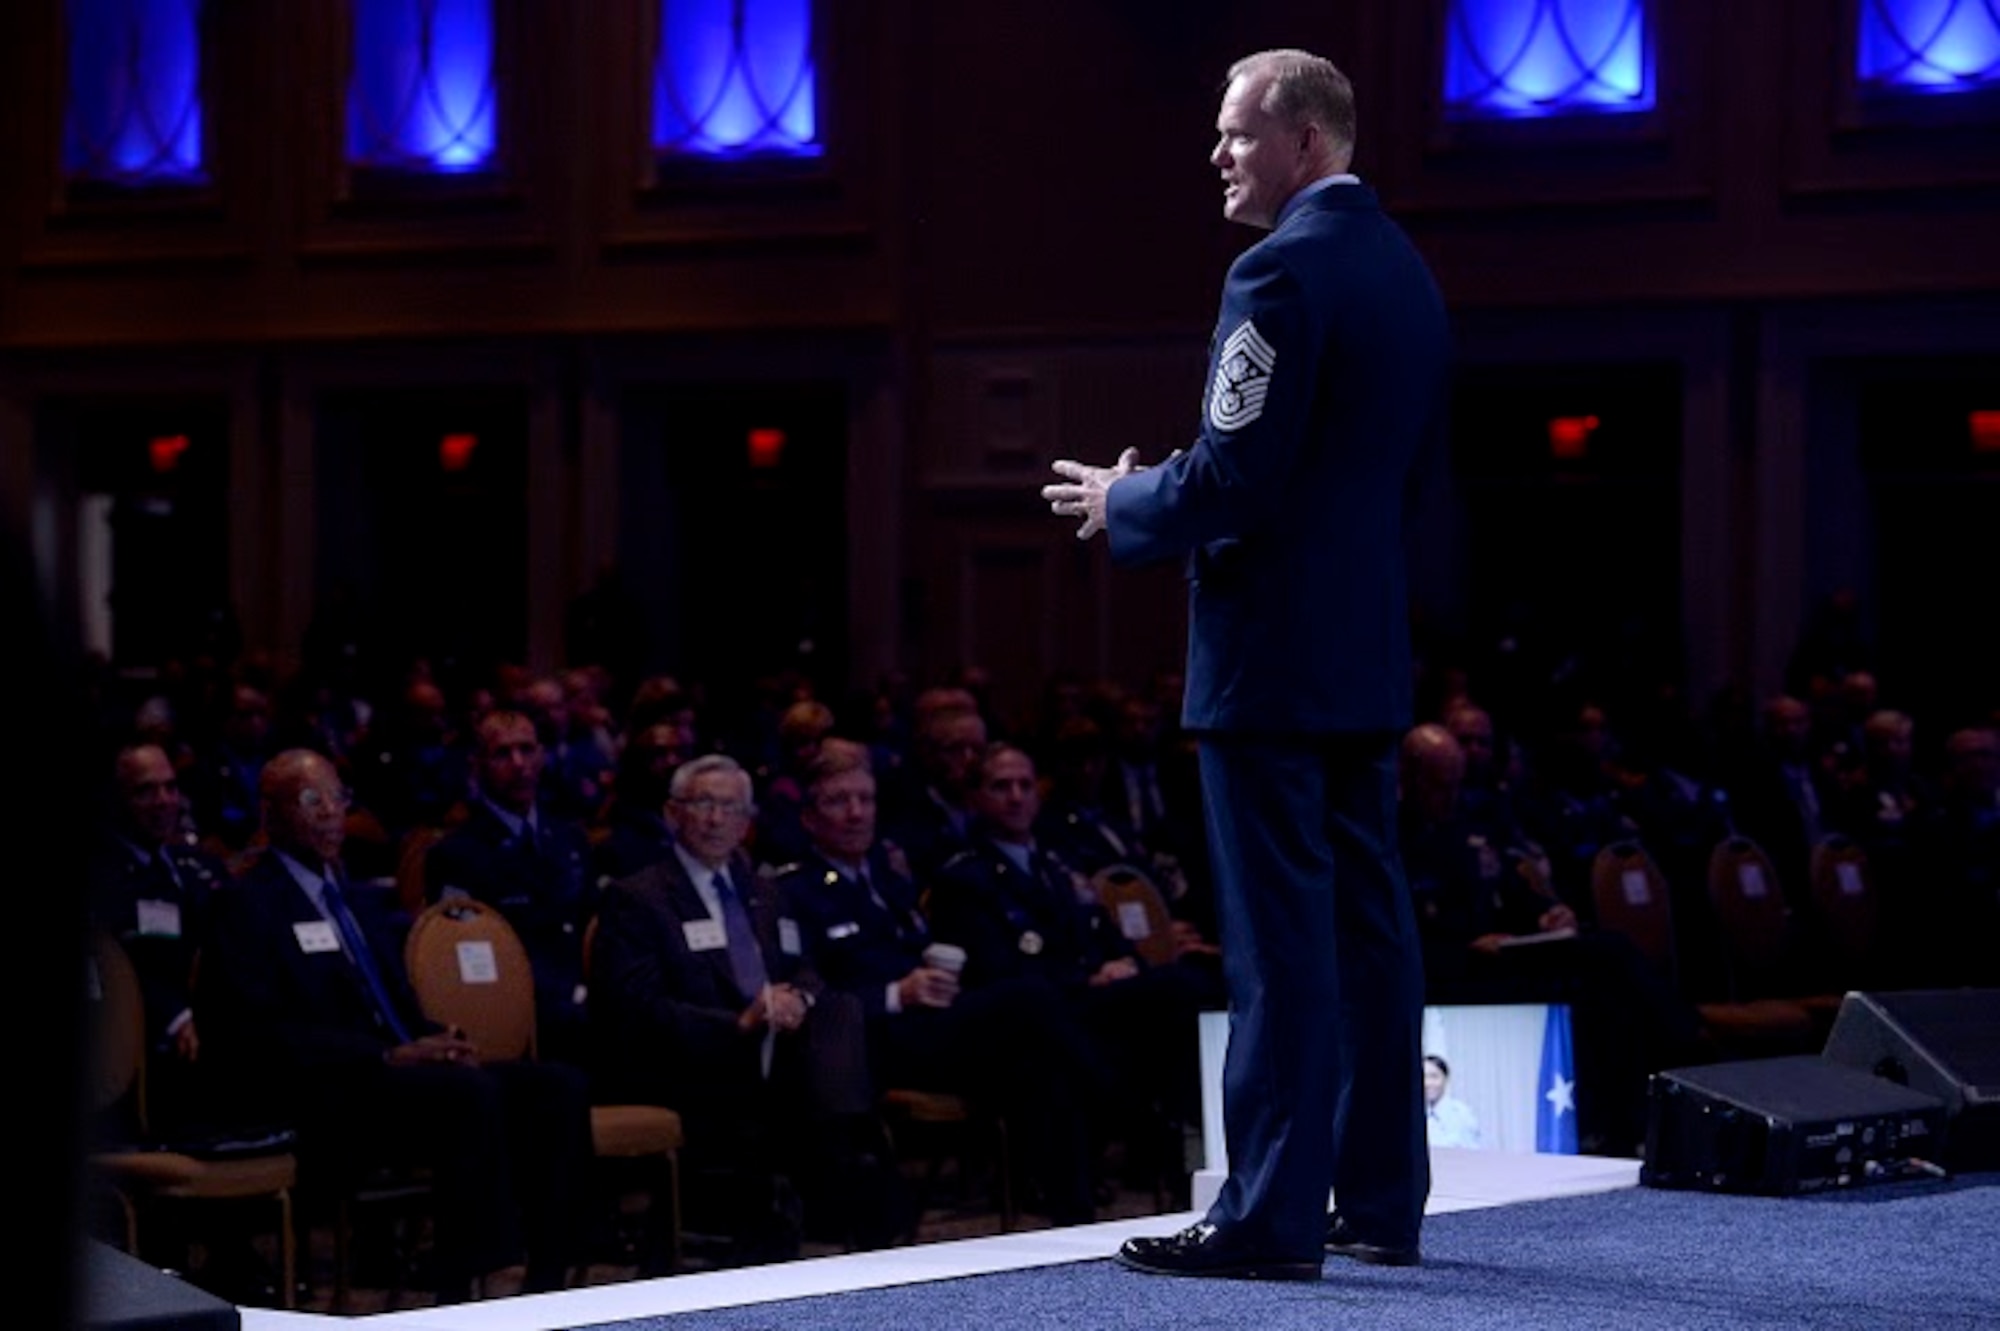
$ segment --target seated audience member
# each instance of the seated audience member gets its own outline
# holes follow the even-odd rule
[[[572,710],[573,693],[562,680],[552,676],[535,676],[517,691],[516,709],[531,720],[544,753],[540,779],[540,802],[555,815],[581,823],[595,816],[604,798],[606,780],[615,763],[615,755],[601,745],[592,715],[577,716]]]
[[[602,831],[591,851],[591,877],[600,886],[635,873],[672,853],[673,835],[665,810],[673,771],[688,757],[679,725],[658,719],[629,730],[622,744],[610,798],[598,827]]]
[[[377,898],[351,888],[341,864],[346,795],[330,762],[307,749],[276,754],[262,770],[263,822],[270,848],[216,898],[195,1000],[207,1059],[213,1054],[239,1104],[258,1104],[297,1128],[304,1176],[339,1190],[351,1185],[371,1163],[406,1162],[428,1167],[433,1182],[437,1290],[441,1300],[464,1299],[477,1279],[524,1260],[526,1290],[559,1289],[574,1258],[582,1193],[592,1150],[587,1091],[580,1070],[551,1062],[487,1062],[461,1034],[440,1029],[422,1019],[401,964],[403,925]]]
[[[1493,830],[1513,844],[1524,844],[1529,839],[1522,827],[1517,793],[1501,756],[1502,750],[1491,713],[1468,698],[1461,697],[1445,709],[1442,723],[1460,745],[1465,767],[1459,802],[1468,817]]]
[[[1194,888],[1178,856],[1160,852],[1128,831],[1121,832],[1101,803],[1109,760],[1109,743],[1097,723],[1086,716],[1075,716],[1061,724],[1052,742],[1047,786],[1034,827],[1035,838],[1065,863],[1088,876],[1120,864],[1143,872],[1160,890],[1174,919],[1175,936],[1183,954],[1204,956],[1219,966],[1219,950],[1205,938],[1204,926],[1211,918],[1207,893]]]
[[[763,778],[763,787],[758,794],[758,815],[752,845],[757,864],[768,867],[793,862],[802,857],[810,844],[800,820],[804,773],[812,763],[822,742],[834,731],[835,717],[830,707],[816,699],[804,699],[790,704],[779,717],[776,727],[777,763]]]
[[[229,878],[224,863],[189,842],[183,832],[183,800],[175,772],[164,750],[151,743],[121,748],[113,761],[114,801],[107,824],[99,829],[88,863],[92,924],[121,941],[137,973],[145,1006],[150,1120],[156,1131],[169,1136],[196,1127],[203,1108],[196,1103],[193,1069],[201,1047],[189,991],[214,894]]]
[[[1945,765],[1938,797],[1928,806],[1915,829],[1916,871],[1901,896],[1884,895],[1882,906],[1895,974],[1908,984],[2000,986],[2000,729],[1975,725],[1954,731],[1945,741]]]
[[[884,833],[904,849],[919,877],[924,879],[969,845],[974,815],[970,805],[980,759],[988,741],[987,722],[962,690],[932,691],[921,696],[913,719],[913,759],[903,778],[882,792]]]
[[[756,873],[744,846],[755,814],[750,775],[735,759],[718,754],[692,759],[674,771],[667,810],[676,834],[672,854],[604,890],[593,951],[591,1001],[598,1086],[611,1099],[661,1104],[678,1110],[686,1124],[694,1209],[715,1205],[746,1260],[769,1260],[796,1255],[802,1219],[835,1230],[858,1209],[880,1212],[881,1166],[873,1101],[860,1008],[855,998],[828,989],[809,963],[799,920],[786,912],[774,886]]]
[[[1023,975],[965,992],[955,970],[933,964],[925,953],[932,940],[919,892],[898,849],[876,838],[876,787],[866,746],[829,737],[805,771],[800,824],[810,840],[804,857],[779,871],[779,885],[800,922],[808,958],[828,984],[856,996],[866,1016],[870,1062],[879,1086],[963,1092],[1001,1112],[1041,1192],[1041,1204],[1056,1224],[1082,1223],[1094,1218],[1088,1107],[1107,1090],[1109,1073],[1054,986],[1043,977]]]
[[[1423,1083],[1426,1118],[1427,1144],[1432,1147],[1479,1148],[1483,1145],[1478,1117],[1469,1104],[1449,1094],[1450,1069],[1445,1059],[1435,1054],[1426,1054],[1423,1061]]]
[[[1205,835],[1197,765],[1188,756],[1166,746],[1160,703],[1148,695],[1135,693],[1118,700],[1101,804],[1111,821],[1133,841],[1180,864],[1193,860]]]
[[[1637,836],[1638,827],[1621,806],[1621,791],[1611,778],[1611,760],[1617,748],[1604,707],[1586,700],[1567,708],[1542,751],[1532,786],[1521,804],[1523,830],[1548,856],[1555,893],[1584,919],[1595,915],[1590,892],[1591,869],[1598,851],[1608,844]]]
[[[451,726],[446,696],[438,684],[420,677],[407,683],[395,706],[386,709],[355,757],[351,775],[358,797],[379,814],[391,836],[398,839],[418,827],[443,827],[462,814],[471,792],[470,763],[465,745]]]
[[[424,873],[426,893],[432,902],[459,893],[498,908],[519,936],[534,968],[538,1045],[542,1056],[580,1063],[585,1059],[586,1014],[581,943],[598,893],[589,873],[589,845],[582,825],[549,811],[539,797],[545,754],[533,722],[518,712],[496,709],[481,720],[474,731],[473,765],[475,792],[467,816],[427,853]]]
[[[1116,1076],[1116,1093],[1141,1140],[1141,1153],[1164,1148],[1175,1133],[1199,1120],[1197,1014],[1221,1005],[1219,976],[1212,970],[1185,960],[1149,968],[1098,901],[1090,881],[1038,843],[1033,830],[1039,810],[1039,790],[1033,761],[1024,751],[1003,742],[990,745],[975,770],[973,843],[937,871],[929,905],[934,934],[968,952],[962,979],[969,992],[1023,974],[1043,977],[1063,992]]]
[[[1539,891],[1520,870],[1535,850],[1499,844],[1457,807],[1464,757],[1448,730],[1434,722],[1410,730],[1401,747],[1399,838],[1425,956],[1427,1001],[1434,1004],[1541,1002],[1569,1004],[1573,1010],[1580,1086],[1587,1076],[1591,1088],[1577,1099],[1579,1131],[1599,1153],[1629,1153],[1643,1140],[1646,1082],[1651,1073],[1693,1059],[1699,1046],[1697,1016],[1624,935],[1583,926],[1569,906]]]
[[[193,805],[196,825],[211,851],[227,859],[247,848],[259,829],[258,775],[268,754],[272,712],[267,694],[247,683],[232,686],[213,740],[198,747],[196,757],[183,779]]]
[[[1838,787],[1836,825],[1867,850],[1877,885],[1887,898],[1901,897],[1913,889],[1913,830],[1936,799],[1927,780],[1915,768],[1915,722],[1906,712],[1879,708],[1862,722],[1859,758],[1835,774]]]
[[[1728,776],[1735,829],[1757,843],[1771,859],[1785,895],[1795,908],[1806,902],[1811,849],[1837,828],[1837,792],[1811,750],[1811,712],[1804,702],[1787,694],[1771,698],[1762,709],[1757,742],[1743,769]]]
[[[1435,1002],[1452,1002],[1470,980],[1480,958],[1497,955],[1508,939],[1546,932],[1574,931],[1579,921],[1570,906],[1538,889],[1527,870],[1539,851],[1531,845],[1510,840],[1511,828],[1480,822],[1461,802],[1465,765],[1463,752],[1448,730],[1434,722],[1413,727],[1402,742],[1399,783],[1399,833],[1404,866],[1424,947],[1427,987]]]

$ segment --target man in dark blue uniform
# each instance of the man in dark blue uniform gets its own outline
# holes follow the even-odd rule
[[[448,895],[466,894],[497,908],[519,934],[533,969],[537,1016],[537,1046],[540,1057],[580,1064],[586,1061],[587,1012],[583,973],[582,938],[599,894],[588,872],[590,849],[583,825],[555,813],[540,795],[547,753],[530,716],[502,709],[487,714],[476,727],[473,756],[476,791],[466,818],[427,852],[424,874],[427,896],[432,903]]]
[[[1184,556],[1190,583],[1190,636],[1183,725],[1197,735],[1232,1026],[1223,1084],[1229,1177],[1205,1220],[1172,1237],[1129,1240],[1119,1259],[1149,1273],[1315,1280],[1323,1249],[1379,1263],[1412,1264],[1429,1183],[1419,1076],[1423,979],[1413,916],[1396,847],[1395,742],[1411,718],[1411,665],[1403,539],[1405,488],[1422,445],[1441,422],[1450,341],[1441,297],[1420,255],[1349,169],[1356,130],[1351,85],[1329,62],[1300,51],[1262,51],[1231,67],[1211,160],[1223,176],[1225,217],[1272,232],[1235,261],[1224,288],[1200,433],[1191,447],[1148,469],[1129,448],[1111,468],[1056,462],[1067,483],[1043,488],[1056,513],[1083,517],[1080,538],[1104,529],[1119,565]],[[1325,1214],[1331,1185],[1339,1213]]]
[[[1109,1093],[1110,1072],[1055,985],[1042,976],[1021,974],[962,991],[957,971],[939,964],[920,889],[900,848],[876,837],[876,786],[869,749],[858,742],[829,737],[805,770],[801,823],[811,842],[804,859],[777,872],[780,889],[800,920],[807,955],[827,983],[856,995],[865,1014],[869,1056],[879,1086],[962,1092],[999,1109],[1042,1191],[1041,1203],[1056,1224],[1083,1223],[1093,1218],[1089,1111]]]

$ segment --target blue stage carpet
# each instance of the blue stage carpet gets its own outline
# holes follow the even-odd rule
[[[2000,1174],[1934,1182],[1881,1185],[1832,1195],[1780,1199],[1634,1189],[1441,1215],[1426,1222],[1424,1267],[1390,1271],[1330,1259],[1321,1283],[1276,1285],[1146,1277],[1097,1261],[720,1310],[602,1324],[608,1331],[689,1331],[814,1328],[829,1331],[937,1331],[941,1328],[1252,1328],[1257,1331],[1344,1327],[1432,1331],[1452,1327],[1659,1329],[1663,1331],[1752,1328],[1922,1328],[1954,1331],[2000,1327]]]

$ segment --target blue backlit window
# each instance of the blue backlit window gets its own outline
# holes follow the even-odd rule
[[[462,174],[490,170],[496,162],[496,95],[494,77],[494,24],[492,0],[351,0],[353,30],[352,69],[347,102],[347,157],[356,167],[419,174]]]
[[[69,180],[131,186],[198,184],[208,179],[204,162],[200,39],[202,0],[66,0],[67,81],[62,168]]]
[[[1864,0],[1860,6],[1856,74],[1863,84],[1879,89],[1919,93],[1947,93],[2000,87],[2000,5],[1993,0]]]
[[[659,45],[654,57],[652,144],[662,154],[713,158],[778,157],[812,158],[822,154],[815,102],[816,76],[812,36],[812,0],[659,0]]]
[[[1530,118],[1650,110],[1656,102],[1645,0],[1452,0],[1448,10],[1444,75],[1444,100],[1447,117],[1456,120]]]

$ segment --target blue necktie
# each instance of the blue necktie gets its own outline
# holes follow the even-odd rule
[[[408,1044],[412,1038],[400,1019],[384,987],[371,950],[359,925],[346,903],[336,880],[329,875],[323,882],[322,893],[325,907],[342,937],[344,948],[361,975],[377,1009],[378,1017],[398,1043]]]
[[[767,981],[767,975],[755,933],[745,906],[725,871],[717,870],[713,875],[712,884],[722,910],[731,968],[740,991],[745,997],[754,999],[762,990]]]

